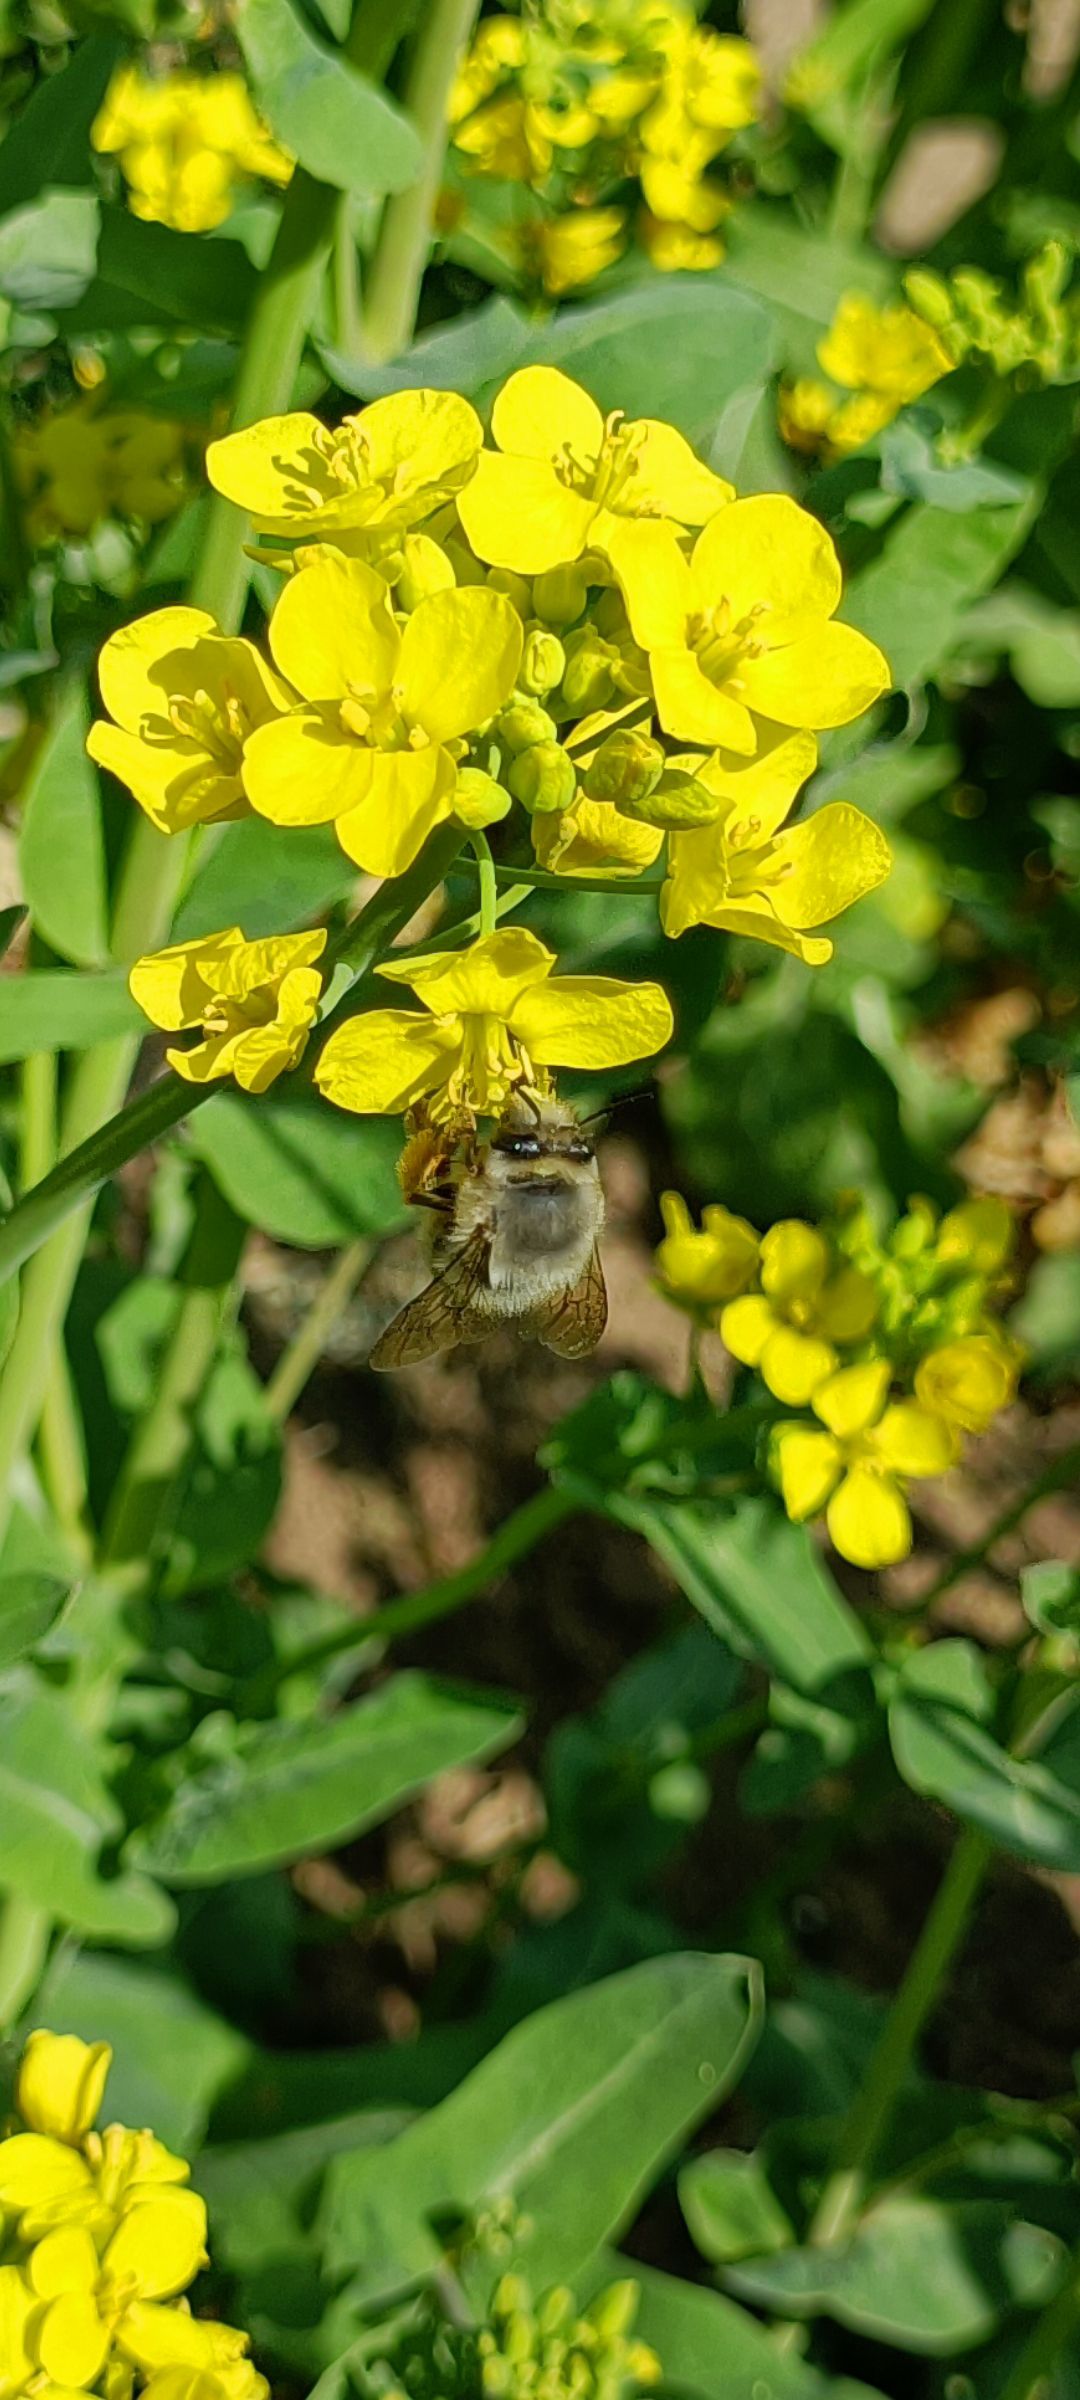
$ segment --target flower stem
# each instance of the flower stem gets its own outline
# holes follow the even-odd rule
[[[469,840],[474,853],[478,870],[481,937],[485,938],[495,931],[498,912],[498,897],[495,867],[489,842],[483,830],[475,829],[470,832]]]
[[[663,889],[663,878],[609,876],[563,875],[543,870],[512,866],[496,866],[494,871],[497,881],[523,884],[533,888],[566,892],[573,889],[602,892],[607,896],[657,896]]]
[[[327,1335],[352,1294],[371,1254],[372,1243],[360,1238],[342,1249],[334,1265],[330,1268],[294,1336],[281,1355],[265,1387],[265,1403],[270,1417],[279,1424],[286,1420],[319,1361]]]
[[[993,1853],[991,1843],[981,1831],[969,1827],[960,1834],[863,2082],[842,2129],[835,2167],[825,2186],[809,2229],[809,2243],[822,2247],[843,2242],[857,2219],[872,2164],[891,2119],[920,2036],[937,1999],[940,1987],[967,1929]]]
[[[1080,2330],[1080,2250],[1079,2246],[1073,2253],[1064,2282],[1055,2297],[1039,2316],[1000,2393],[999,2400],[1050,2400],[1052,2373],[1059,2359],[1071,2344],[1075,2333]]]
[[[49,1913],[14,1890],[6,1896],[0,1921],[0,2031],[9,2030],[18,2019],[37,1986],[45,1961],[51,1929]]]
[[[430,249],[433,219],[447,141],[447,107],[454,74],[478,12],[478,0],[428,0],[415,45],[403,102],[424,144],[424,160],[418,180],[386,204],[365,294],[363,344],[366,357],[377,363],[392,359],[407,347],[413,331],[422,280]]]

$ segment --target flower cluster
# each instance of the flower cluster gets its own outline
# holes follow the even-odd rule
[[[206,2207],[188,2183],[189,2168],[150,2133],[115,2124],[94,2132],[111,2059],[109,2046],[38,2030],[26,2041],[15,2093],[20,2126],[0,2142],[0,2201],[4,2227],[0,2263],[0,2388],[8,2399],[72,2400],[81,2393],[126,2400],[137,2391],[168,2400],[266,2400],[269,2388],[247,2357],[248,2339],[240,2330],[194,2318],[183,2295],[206,2259]]]
[[[1023,264],[1016,297],[982,269],[965,266],[946,278],[927,268],[912,269],[904,279],[908,300],[954,366],[968,361],[1001,378],[1019,377],[1027,383],[1068,384],[1080,379],[1080,288],[1070,289],[1074,255],[1062,240],[1051,240]]]
[[[965,1433],[981,1433],[1014,1396],[1021,1355],[991,1310],[1001,1292],[1014,1234],[1005,1204],[989,1198],[964,1202],[941,1219],[928,1201],[917,1199],[884,1240],[859,1204],[844,1209],[824,1229],[793,1219],[775,1224],[760,1237],[748,1222],[713,1204],[696,1228],[681,1196],[669,1192],[662,1201],[665,1235],[655,1256],[661,1289],[700,1324],[714,1326],[737,1362],[755,1369],[768,1390],[784,1407],[813,1413],[777,1420],[770,1432],[770,1463],[788,1515],[798,1522],[825,1514],[829,1537],[842,1556],[867,1569],[892,1565],[911,1550],[912,1526],[905,1494],[910,1481],[942,1473],[957,1460]]]
[[[187,496],[190,435],[182,425],[144,412],[97,406],[89,397],[20,425],[11,438],[13,466],[27,538],[35,544],[65,536],[86,537],[106,518],[117,518],[153,526],[167,519]]]
[[[373,2360],[363,2368],[363,2387],[373,2400],[616,2400],[660,2381],[661,2364],[654,2351],[632,2335],[640,2288],[630,2279],[608,2286],[581,2314],[569,2287],[555,2287],[534,2302],[523,2278],[508,2273],[501,2278],[492,2296],[486,2320],[475,2328],[452,2323],[432,2300],[424,2300],[386,2358]]]
[[[254,108],[242,76],[221,70],[207,77],[180,71],[156,78],[127,63],[115,73],[92,129],[91,140],[99,153],[117,155],[134,215],[186,232],[210,231],[224,222],[235,203],[238,184],[258,177],[283,186],[292,174],[292,162],[276,145]]]
[[[854,291],[842,298],[831,326],[817,347],[818,361],[836,389],[812,377],[782,386],[779,401],[780,432],[790,447],[829,462],[852,453],[884,429],[905,406],[921,397],[958,363],[936,326],[903,302],[883,307]]]
[[[495,177],[532,196],[532,212],[518,234],[521,270],[553,296],[586,285],[623,253],[632,225],[654,265],[663,270],[710,268],[724,255],[718,228],[731,203],[707,169],[736,133],[755,122],[763,106],[760,68],[749,42],[699,26],[688,0],[619,0],[599,11],[589,0],[524,0],[521,16],[497,15],[482,21],[456,78],[450,101],[453,151],[464,175]]]

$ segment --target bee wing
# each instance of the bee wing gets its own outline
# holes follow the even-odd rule
[[[548,1348],[564,1357],[583,1356],[594,1349],[605,1329],[608,1311],[606,1288],[598,1249],[594,1247],[588,1263],[577,1284],[522,1316],[517,1329],[521,1335],[537,1338]]]
[[[374,1370],[393,1369],[428,1358],[463,1343],[482,1339],[491,1329],[491,1319],[477,1307],[479,1294],[487,1289],[489,1242],[484,1230],[477,1230],[423,1290],[394,1317],[375,1343],[368,1362]]]

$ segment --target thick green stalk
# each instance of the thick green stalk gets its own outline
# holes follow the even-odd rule
[[[918,2042],[969,1922],[994,1851],[983,1832],[969,1827],[960,1834],[865,2077],[842,2130],[835,2169],[827,2181],[809,2229],[809,2242],[818,2246],[841,2243],[850,2232],[858,2216],[870,2170],[893,2113]]]
[[[286,1420],[319,1361],[328,1334],[353,1292],[373,1249],[370,1241],[358,1239],[342,1249],[332,1268],[328,1271],[313,1302],[279,1360],[264,1389],[267,1412],[277,1424]]]
[[[1065,2280],[1057,2294],[1038,2318],[1000,2393],[1000,2400],[1050,2400],[1054,2368],[1072,2347],[1074,2336],[1080,2333],[1080,2250],[1080,2246],[1073,2254]]]
[[[418,181],[387,202],[365,292],[363,354],[377,363],[393,358],[406,348],[412,336],[423,275],[430,249],[431,235],[447,140],[447,107],[454,74],[478,12],[478,0],[428,0],[416,41],[403,102],[424,144],[424,161]]]
[[[51,1920],[47,1912],[19,1893],[13,1892],[6,1897],[0,1917],[0,2031],[7,2031],[16,2023],[39,1981],[45,1961],[51,1929]]]

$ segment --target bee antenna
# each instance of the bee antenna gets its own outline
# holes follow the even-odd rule
[[[585,1126],[607,1120],[615,1111],[637,1103],[651,1096],[651,1087],[641,1086],[627,1093],[616,1096],[599,1108],[578,1121]]]
[[[542,1112],[540,1104],[535,1094],[523,1084],[516,1088],[515,1097],[523,1101],[532,1114],[537,1125],[541,1122]]]

